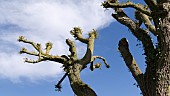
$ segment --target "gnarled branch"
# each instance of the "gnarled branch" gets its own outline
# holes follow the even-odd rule
[[[149,16],[151,16],[151,14],[144,6],[140,4],[136,4],[132,2],[129,1],[125,3],[119,4],[118,2],[112,3],[114,2],[110,2],[110,0],[106,0],[108,1],[103,1],[105,2],[101,5],[105,8],[125,8],[130,7],[135,9]]]
[[[82,64],[87,65],[89,63],[90,63],[93,53],[94,49],[94,40],[97,36],[97,34],[96,30],[92,30],[89,34],[89,37],[87,38],[83,38],[82,36],[82,32],[80,28],[79,27],[75,27],[71,32],[71,33],[75,38],[76,39],[86,44],[87,44],[87,49],[86,53],[82,59],[81,60]]]
[[[33,41],[28,41],[28,40],[23,37],[25,36],[20,36],[18,40],[20,42],[22,42],[30,44],[38,51],[39,51],[39,50],[36,43],[32,42]]]
[[[148,31],[141,28],[132,20],[124,13],[122,9],[119,9],[117,12],[117,14],[112,14],[112,15],[117,21],[126,26],[130,29],[132,33],[136,38],[142,42],[145,52],[146,57],[147,55],[147,60],[150,61],[153,59],[154,50],[154,46],[151,38],[148,32],[146,32]]]
[[[50,55],[49,53],[52,47],[52,43],[49,42],[47,43],[46,44],[45,52],[44,53],[41,47],[41,44],[35,43],[26,39],[22,36],[19,37],[18,41],[30,44],[35,48],[37,52],[30,52],[25,48],[23,48],[20,52],[21,54],[25,53],[26,54],[35,56],[39,57],[38,60],[30,60],[26,58],[25,61],[25,62],[32,63],[37,63],[42,61],[46,61],[46,60],[58,62],[63,64],[63,68],[66,73],[56,86],[60,91],[61,87],[60,85],[66,76],[68,76],[70,83],[71,86],[75,94],[79,96],[97,96],[95,92],[86,84],[81,80],[80,76],[80,72],[87,67],[85,66],[90,63],[92,59],[95,60],[95,58],[98,58],[103,60],[106,65],[106,67],[110,67],[109,66],[104,58],[99,56],[93,57],[94,45],[94,40],[97,36],[97,32],[94,30],[91,31],[88,38],[83,38],[82,34],[82,30],[78,27],[74,27],[70,32],[75,38],[76,39],[83,43],[87,44],[87,49],[86,53],[82,59],[78,59],[76,49],[74,42],[69,39],[66,40],[67,45],[69,46],[69,50],[71,54],[68,56],[65,55],[57,56]],[[95,63],[94,68],[100,68],[101,64],[96,64]]]
[[[52,48],[49,48],[53,46],[52,45],[48,43],[46,43],[46,53],[43,52],[40,44],[37,44],[24,38],[23,36],[20,36],[18,40],[20,42],[22,42],[30,44],[38,51],[38,53],[34,52],[30,52],[26,50],[28,49],[24,48],[23,47],[19,53],[22,54],[24,53],[29,55],[38,56],[39,57],[38,60],[30,60],[26,58],[25,61],[25,62],[32,63],[37,63],[43,61],[48,61],[46,60],[53,61],[61,63],[64,63],[66,60],[67,59],[61,56],[56,56],[50,55],[48,54],[50,49]]]

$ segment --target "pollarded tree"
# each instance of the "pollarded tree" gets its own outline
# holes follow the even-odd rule
[[[66,39],[66,43],[69,47],[69,50],[71,54],[67,56],[66,55],[56,56],[49,54],[50,51],[52,47],[52,43],[48,42],[46,44],[45,52],[42,47],[41,49],[41,44],[37,43],[35,43],[26,39],[22,36],[19,37],[18,41],[21,42],[30,44],[34,47],[37,52],[31,52],[24,48],[21,49],[20,53],[23,54],[23,53],[35,56],[39,57],[38,58],[38,60],[30,60],[26,58],[25,61],[25,62],[30,63],[37,63],[43,61],[52,61],[57,62],[63,64],[63,68],[66,73],[56,86],[56,87],[60,92],[61,87],[61,83],[64,79],[67,75],[68,76],[71,88],[77,96],[97,96],[95,92],[86,84],[81,80],[80,76],[80,72],[84,69],[85,69],[90,62],[90,68],[92,72],[95,68],[100,68],[102,64],[98,63],[94,64],[93,63],[97,58],[103,60],[107,68],[111,67],[109,66],[104,58],[100,56],[93,56],[94,45],[94,41],[97,36],[97,32],[94,30],[91,31],[88,38],[84,38],[82,35],[82,31],[79,27],[75,27],[74,29],[69,32],[76,38],[74,39],[78,40],[83,43],[87,44],[87,49],[86,53],[82,59],[78,59],[75,43],[69,39]]]
[[[122,38],[119,42],[119,50],[127,66],[130,70],[133,76],[137,82],[142,92],[143,96],[170,96],[170,0],[143,0],[147,5],[137,4],[134,3],[129,0],[126,2],[121,4],[116,0],[108,0],[102,3],[103,8],[110,8],[115,11],[112,15],[117,21],[126,26],[139,41],[141,41],[143,46],[146,57],[146,64],[147,64],[145,72],[141,71],[137,63],[132,55],[129,50],[129,45],[126,39]],[[80,72],[85,69],[87,64],[91,63],[91,70],[95,70],[93,69],[98,68],[102,65],[98,64],[93,65],[93,61],[97,58],[102,59],[106,65],[106,67],[110,67],[109,66],[104,58],[99,56],[93,56],[94,39],[96,38],[96,31],[94,30],[89,33],[89,38],[82,38],[82,32],[80,28],[75,28],[70,32],[76,39],[83,43],[87,44],[87,50],[85,55],[82,59],[78,59],[74,42],[68,39],[66,41],[67,45],[70,47],[69,50],[72,53],[68,56],[64,55],[60,56],[55,56],[48,54],[52,46],[51,42],[46,44],[46,52],[43,52],[41,45],[27,40],[22,36],[19,39],[19,41],[30,44],[36,49],[38,53],[34,52],[30,52],[23,48],[19,53],[25,53],[31,55],[38,56],[39,58],[38,60],[34,61],[26,59],[25,61],[29,63],[36,63],[48,60],[58,62],[63,64],[64,70],[66,73],[62,79],[56,87],[60,88],[59,84],[61,83],[63,79],[67,76],[69,77],[70,84],[74,92],[78,96],[96,96],[96,93],[86,84],[81,80],[80,76]],[[135,10],[134,14],[137,19],[133,20],[126,14],[122,8],[127,8],[129,7],[134,8]],[[156,47],[153,43],[152,38],[150,34],[153,34],[157,39],[157,44]],[[145,29],[141,28],[142,22],[146,27]]]
[[[127,66],[130,70],[133,76],[137,82],[142,92],[143,96],[170,96],[170,0],[144,0],[145,4],[147,5],[137,4],[134,3],[129,0],[127,2],[123,3],[119,3],[119,0],[107,0],[101,5],[105,8],[110,8],[114,10],[116,12],[112,14],[112,17],[122,24],[126,26],[139,41],[141,41],[143,46],[146,57],[146,62],[147,66],[145,72],[143,73],[138,66],[134,58],[130,52],[128,46],[129,46],[127,40],[124,38],[119,41],[119,46],[118,48]],[[129,8],[127,7],[134,8],[135,10],[134,14],[136,18],[136,20],[132,20],[124,11],[122,8]],[[153,34],[157,39],[157,44],[155,47],[152,41],[152,38],[150,34]],[[146,27],[146,29],[141,28],[141,27],[142,22]]]

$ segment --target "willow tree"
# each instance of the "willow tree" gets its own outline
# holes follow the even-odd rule
[[[127,2],[121,3],[117,0],[108,0],[102,3],[103,8],[109,8],[114,10],[112,17],[122,24],[126,26],[138,40],[142,42],[143,47],[146,60],[146,68],[145,73],[141,71],[137,63],[132,55],[129,50],[129,45],[126,38],[122,38],[119,42],[119,47],[118,48],[126,64],[140,88],[143,96],[170,96],[170,0],[144,0],[145,5],[141,4],[136,4],[128,0]],[[67,56],[65,55],[59,56],[55,56],[48,53],[52,47],[52,43],[46,43],[46,48],[45,52],[41,49],[41,44],[35,43],[26,39],[22,35],[19,39],[20,42],[31,44],[38,52],[30,52],[24,47],[19,53],[25,53],[31,55],[37,56],[39,60],[33,60],[25,59],[25,62],[32,63],[37,63],[43,61],[48,61],[46,60],[57,62],[63,64],[63,68],[66,73],[56,86],[60,90],[61,87],[60,84],[65,77],[68,76],[70,83],[70,85],[77,96],[97,96],[95,92],[92,88],[83,82],[80,77],[80,72],[87,67],[87,64],[91,64],[89,68],[93,71],[96,68],[100,68],[101,64],[98,63],[93,65],[93,61],[97,58],[102,59],[106,65],[107,69],[109,66],[104,58],[100,56],[93,56],[94,44],[95,39],[97,34],[95,30],[90,31],[88,39],[82,36],[82,29],[75,27],[71,32],[75,39],[87,45],[87,49],[86,53],[83,58],[79,59],[78,60],[75,43],[67,38],[66,43],[69,47],[69,50],[71,54]],[[130,18],[124,11],[122,8],[127,8],[129,7],[135,9],[134,13],[135,19]],[[151,34],[157,38],[157,43],[155,46],[152,40]],[[146,26],[145,28],[141,27],[142,24]]]
[[[134,78],[137,82],[142,92],[143,96],[170,96],[170,0],[144,0],[145,4],[146,5],[140,4],[135,4],[135,3],[128,0],[129,1],[123,3],[119,3],[119,0],[108,0],[102,3],[104,8],[109,8],[114,10],[112,17],[117,20],[121,24],[126,26],[139,41],[141,41],[143,46],[146,62],[145,62],[147,66],[145,72],[142,72],[139,67],[137,63],[132,55],[129,50],[129,45],[126,39],[124,38],[119,41],[119,46],[118,48],[127,66],[132,74]],[[134,20],[127,15],[122,8],[127,8],[129,7],[135,9],[134,14],[135,18]],[[151,34],[153,34],[153,36],[157,38],[157,45],[154,45],[154,44],[152,40]],[[142,22],[146,27],[147,28],[141,28],[141,27]]]

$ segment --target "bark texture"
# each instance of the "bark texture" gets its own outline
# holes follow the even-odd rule
[[[26,58],[25,61],[25,62],[32,63],[37,63],[43,61],[47,61],[47,60],[61,63],[62,65],[63,63],[63,68],[66,73],[63,77],[58,83],[55,87],[56,87],[58,91],[61,91],[61,84],[67,75],[68,76],[70,84],[71,87],[76,96],[97,96],[97,95],[93,89],[88,85],[84,83],[81,79],[80,74],[82,70],[86,68],[89,63],[91,64],[90,68],[92,72],[95,68],[100,68],[101,66],[102,65],[98,63],[93,65],[94,60],[98,58],[103,60],[107,68],[109,68],[109,66],[104,58],[100,56],[93,56],[94,45],[94,41],[97,36],[97,32],[94,30],[92,30],[89,34],[88,38],[84,38],[82,35],[82,31],[79,27],[75,27],[69,32],[76,38],[74,39],[78,40],[83,43],[87,44],[87,49],[86,53],[83,58],[79,59],[78,58],[75,44],[74,43],[74,42],[69,39],[66,39],[66,43],[69,47],[70,55],[66,56],[67,55],[55,56],[50,54],[50,51],[52,47],[52,43],[48,42],[46,44],[45,53],[42,47],[41,49],[41,44],[37,43],[35,43],[26,39],[22,36],[19,37],[18,41],[20,42],[27,43],[33,46],[37,52],[29,52],[26,48],[22,48],[20,52],[22,55],[23,53],[31,55],[39,57],[38,58],[38,60],[30,60]]]
[[[159,96],[170,96],[170,90],[169,92],[170,84],[170,1],[168,0],[161,0],[163,1],[158,1],[159,3],[159,9],[158,13],[161,12],[163,12],[163,14],[160,14],[158,19],[159,21],[158,28],[158,32],[161,34],[158,34],[158,44],[159,42],[158,47],[159,47],[158,49],[160,53],[159,53],[157,57],[158,57],[156,64],[156,95]]]
[[[130,53],[128,41],[123,37],[119,42],[119,46],[118,48],[124,60],[132,75],[137,82],[142,92],[143,96],[170,96],[170,0],[144,0],[145,5],[140,4],[136,4],[129,0],[123,3],[119,3],[119,0],[107,0],[102,3],[103,8],[109,8],[114,10],[112,17],[120,23],[128,28],[135,37],[142,43],[144,51],[146,67],[145,73],[141,71],[135,59],[131,53]],[[87,50],[82,59],[78,59],[75,43],[69,39],[66,40],[66,43],[69,47],[70,55],[66,56],[67,55],[56,56],[49,54],[52,47],[52,43],[48,42],[47,41],[45,51],[41,49],[41,44],[30,41],[26,39],[22,36],[19,37],[18,41],[30,44],[35,48],[36,52],[30,52],[24,47],[20,52],[21,54],[24,53],[38,57],[38,60],[30,60],[26,58],[24,62],[32,63],[36,63],[49,60],[63,64],[63,68],[66,73],[64,76],[56,86],[60,90],[61,87],[60,84],[65,77],[68,76],[70,83],[70,85],[74,92],[78,96],[97,96],[94,90],[91,88],[81,80],[80,75],[81,71],[86,68],[90,62],[90,68],[92,72],[96,68],[100,68],[102,64],[96,63],[98,64],[92,64],[96,58],[103,60],[107,68],[109,68],[109,66],[104,58],[100,56],[93,56],[94,45],[94,41],[97,36],[97,32],[94,30],[90,31],[88,38],[84,38],[82,35],[82,31],[79,27],[75,27],[70,32],[75,38],[77,40],[87,45]],[[131,19],[122,8],[130,8],[128,7],[135,9],[134,15],[136,19]],[[157,38],[157,44],[154,44],[152,40],[151,34]],[[144,23],[145,28],[140,27]]]
[[[140,68],[139,68],[137,63],[132,55],[129,50],[129,45],[126,39],[122,38],[119,42],[119,48],[118,48],[127,66],[130,70],[133,76],[137,82],[142,92],[143,96],[170,96],[170,1],[168,0],[144,0],[146,4],[147,5],[136,4],[130,1],[125,2],[120,4],[118,0],[108,0],[103,3],[103,7],[106,8],[111,8],[115,10],[115,13],[111,15],[119,22],[129,28],[132,33],[138,40],[142,42],[143,47],[146,57],[146,62],[145,62],[147,66],[145,72],[141,72]],[[122,9],[123,8],[128,8],[126,7],[130,7],[135,9],[136,10],[134,15],[136,20],[133,20],[129,17],[126,14]],[[153,34],[157,39],[157,43],[154,47],[150,34]],[[143,22],[146,27],[146,29],[144,29],[140,27]]]

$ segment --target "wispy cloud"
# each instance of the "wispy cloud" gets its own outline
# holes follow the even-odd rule
[[[62,69],[61,69],[59,64],[50,62],[46,62],[34,65],[23,63],[24,56],[18,55],[18,52],[21,46],[27,46],[19,43],[15,40],[17,40],[18,36],[22,35],[31,40],[45,44],[46,42],[50,41],[54,43],[54,47],[51,53],[58,54],[68,54],[68,48],[65,43],[65,38],[72,38],[69,33],[69,30],[76,26],[80,26],[84,30],[85,34],[92,29],[100,29],[106,26],[112,22],[111,16],[109,11],[105,11],[100,5],[103,0],[11,0],[1,0],[0,7],[0,45],[1,43],[0,52],[0,78],[7,78],[13,81],[18,81],[21,77],[27,78],[31,80],[35,80],[53,78],[62,73]],[[28,45],[27,48],[31,48]],[[79,48],[83,48],[80,45]]]

